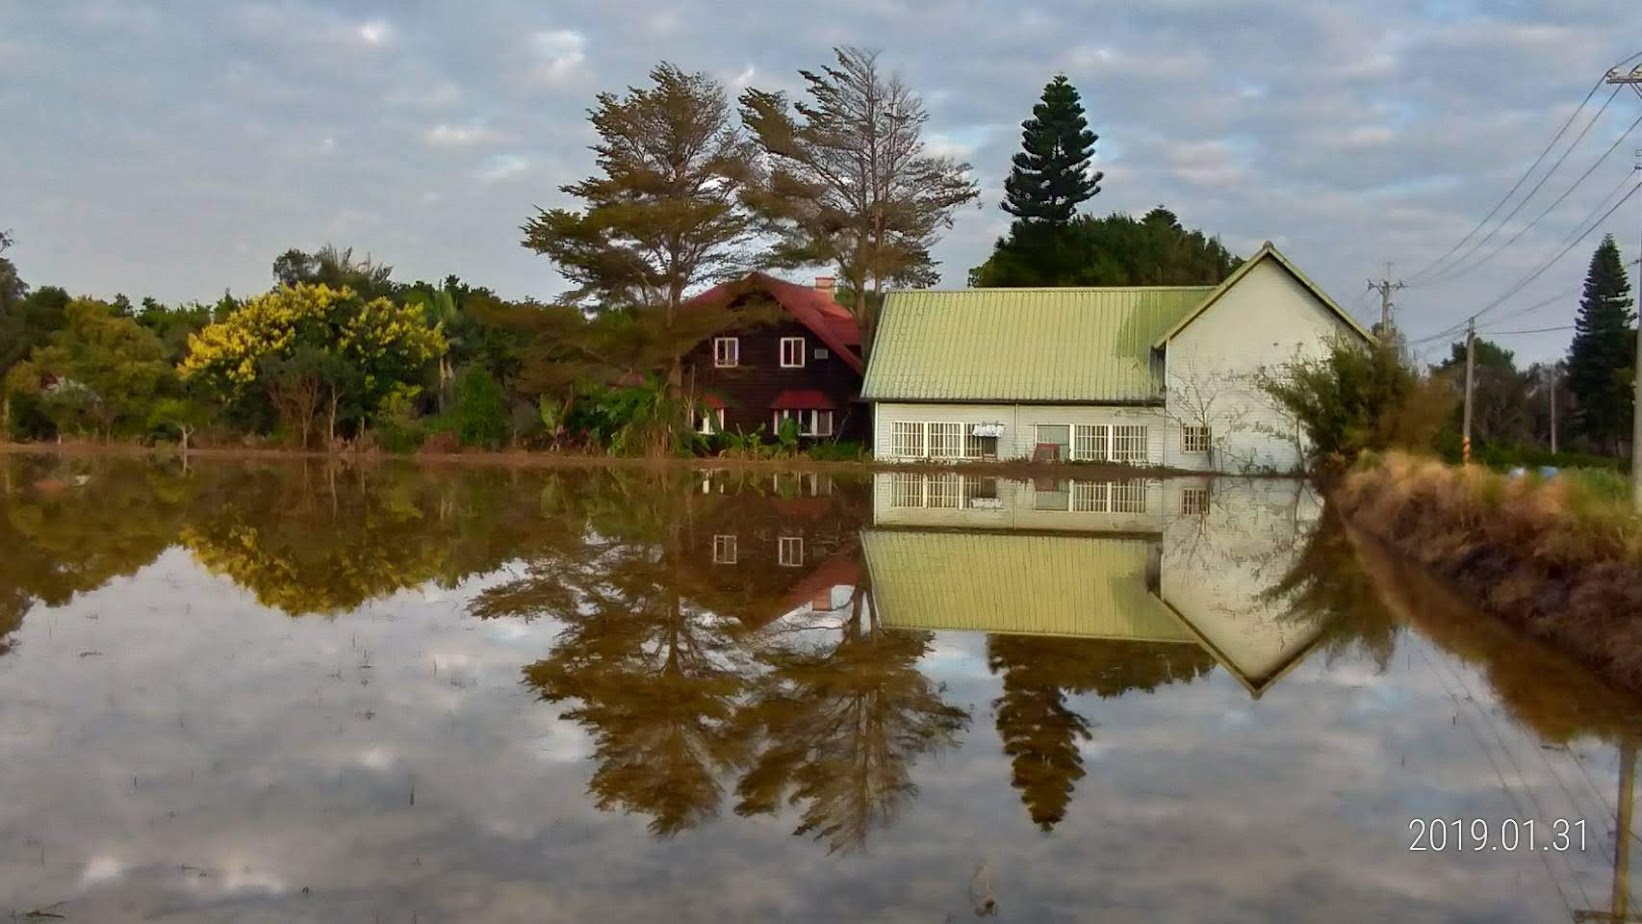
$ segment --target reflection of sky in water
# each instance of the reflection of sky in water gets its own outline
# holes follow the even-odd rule
[[[545,657],[561,627],[553,621],[477,620],[465,615],[467,600],[502,576],[472,579],[453,589],[411,588],[336,618],[287,619],[173,549],[142,570],[56,608],[36,608],[22,624],[18,651],[0,660],[0,910],[50,908],[77,920],[548,921],[627,920],[964,920],[978,889],[990,888],[1006,921],[1545,921],[1566,919],[1553,875],[1574,907],[1607,907],[1614,749],[1581,739],[1571,750],[1547,749],[1496,705],[1485,677],[1419,637],[1403,637],[1385,673],[1360,656],[1313,654],[1255,699],[1221,668],[1195,680],[1113,698],[1067,697],[1093,727],[1067,816],[1047,835],[1026,816],[995,726],[999,688],[983,634],[939,633],[918,666],[972,722],[956,748],[919,759],[911,774],[920,792],[894,824],[874,833],[865,852],[829,855],[824,844],[793,834],[797,808],[776,817],[737,818],[731,780],[716,820],[663,841],[646,834],[646,818],[597,811],[587,794],[593,738],[519,680],[522,666]],[[1503,818],[1588,818],[1592,849],[1583,854],[1409,853],[1410,817]]]

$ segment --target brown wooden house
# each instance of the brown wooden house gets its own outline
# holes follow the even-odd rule
[[[683,359],[685,382],[702,406],[696,423],[701,432],[755,432],[760,426],[771,439],[786,419],[796,420],[804,440],[865,439],[870,430],[868,407],[859,401],[864,367],[859,329],[854,316],[834,299],[832,277],[819,277],[814,287],[795,284],[756,271],[740,280],[713,288],[686,304],[727,305],[732,312],[756,303],[776,306],[775,321],[728,330],[697,345]]]

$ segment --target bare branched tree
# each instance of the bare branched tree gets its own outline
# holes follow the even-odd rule
[[[875,52],[843,46],[834,50],[835,63],[815,71],[800,71],[809,99],[794,103],[781,93],[750,89],[740,97],[744,121],[771,160],[765,182],[750,191],[749,200],[778,242],[771,259],[776,266],[836,265],[854,299],[851,308],[861,323],[864,343],[871,345],[872,318],[886,284],[929,285],[937,278],[930,250],[958,207],[977,199],[980,192],[965,162],[928,153],[921,134],[929,117],[920,98],[895,75],[882,72]]]

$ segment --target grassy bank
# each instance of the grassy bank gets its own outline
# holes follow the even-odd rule
[[[1577,475],[1544,481],[1530,477],[1511,478],[1476,466],[1458,468],[1434,461],[1392,453],[1347,476],[1335,489],[1334,499],[1351,524],[1450,583],[1480,609],[1554,645],[1623,687],[1642,693],[1642,524],[1633,516],[1628,498],[1609,477]]]

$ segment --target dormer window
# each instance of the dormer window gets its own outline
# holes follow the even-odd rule
[[[806,358],[805,341],[803,337],[783,337],[780,341],[780,352],[779,359],[781,368],[797,368],[804,367]]]

